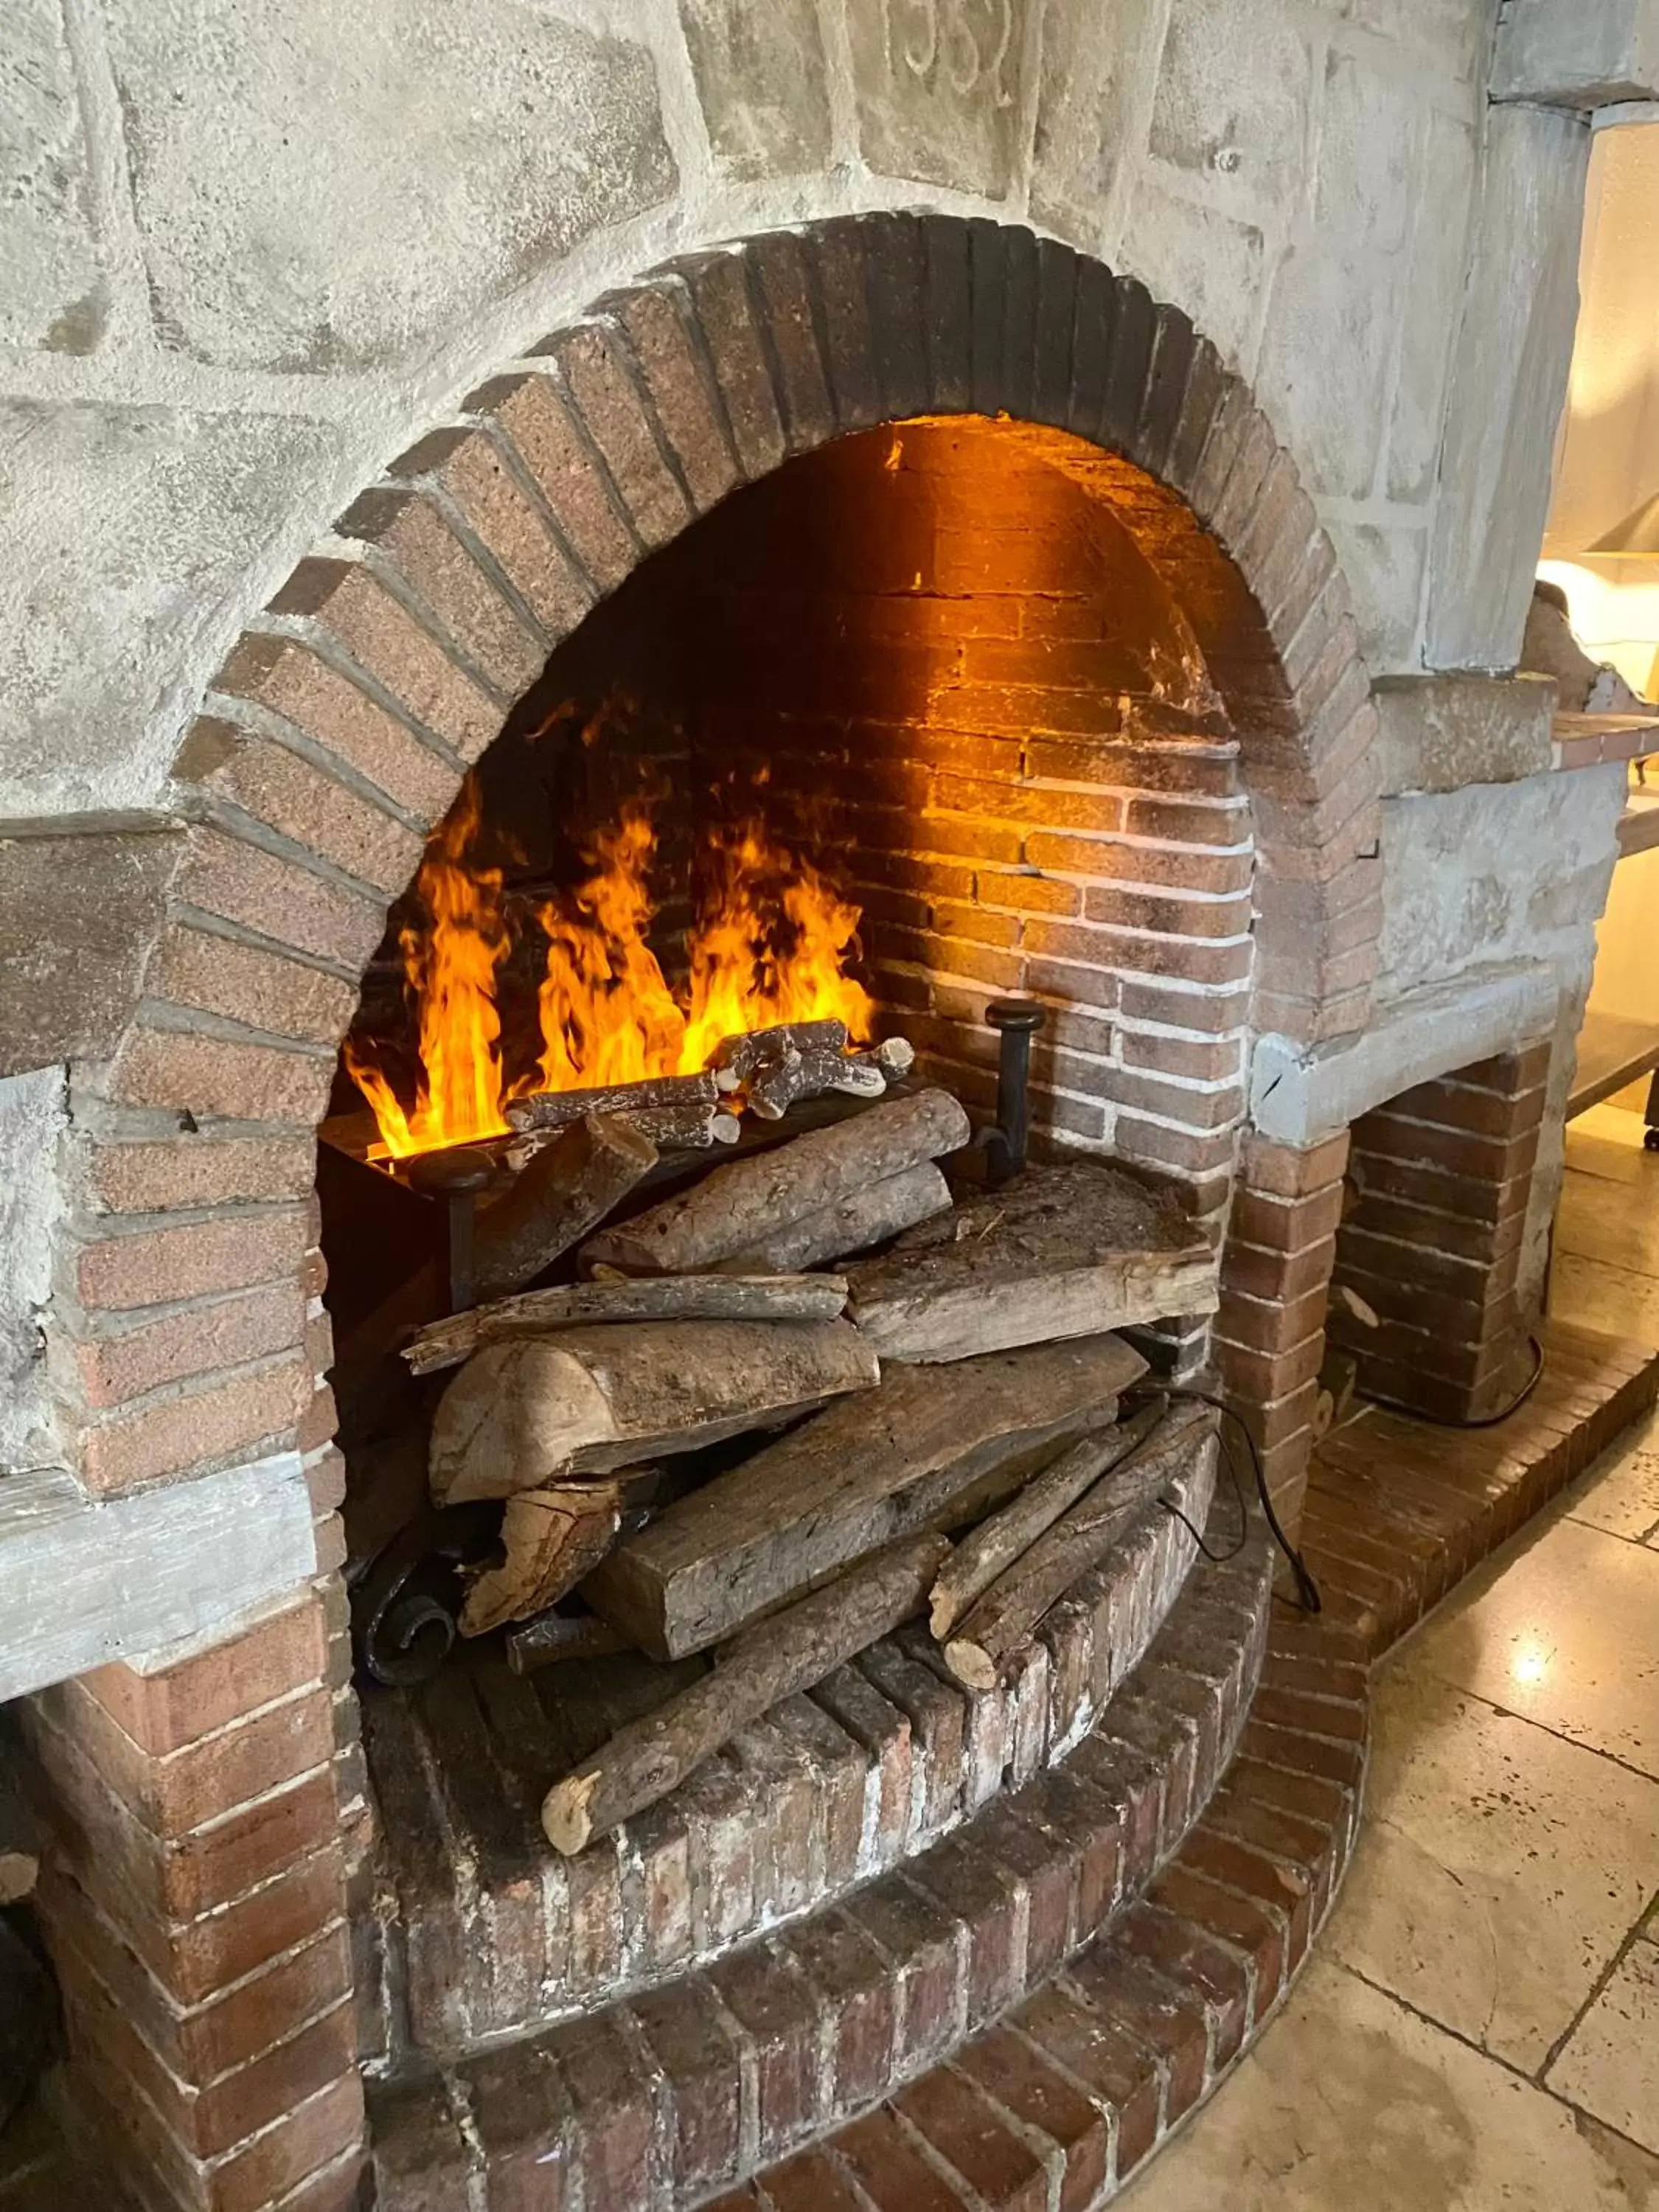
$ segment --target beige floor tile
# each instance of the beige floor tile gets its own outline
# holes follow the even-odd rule
[[[1433,1676],[1659,1777],[1659,1553],[1559,1516],[1516,1553],[1507,1552],[1465,1584],[1392,1662],[1405,1674]]]
[[[1572,1251],[1558,1251],[1551,1271],[1548,1310],[1553,1319],[1659,1346],[1659,1278]]]
[[[1638,1186],[1581,1172],[1570,1172],[1565,1176],[1556,1223],[1554,1248],[1558,1269],[1568,1255],[1584,1257],[1649,1274],[1659,1273],[1659,1156],[1653,1158]]]
[[[1340,1968],[1317,1956],[1261,2044],[1187,2131],[1116,2201],[1124,2212],[1632,2212],[1634,2180],[1659,2199],[1659,2160],[1645,2176],[1642,2154],[1622,2147],[1616,2161],[1563,2105],[1519,2076],[1441,2032]]]
[[[1659,1945],[1638,1940],[1629,1951],[1548,2072],[1548,2086],[1604,2122],[1653,2150],[1659,2151]]]
[[[1638,1117],[1605,1105],[1589,1110],[1569,1125],[1565,1142],[1567,1169],[1627,1183],[1640,1183],[1648,1171],[1644,1164],[1658,1156],[1647,1156],[1643,1148],[1643,1126]]]
[[[1649,1781],[1422,1672],[1384,1670],[1376,1681],[1371,1771],[1362,1838],[1336,1916],[1324,1940],[1332,1954],[1421,2011],[1523,2070],[1534,2072],[1583,2006],[1659,1884],[1659,1781]]]
[[[1659,1415],[1654,1415],[1638,1426],[1569,1492],[1565,1503],[1571,1517],[1594,1528],[1637,1541],[1659,1540]]]

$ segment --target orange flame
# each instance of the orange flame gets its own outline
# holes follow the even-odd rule
[[[505,1103],[526,1092],[621,1083],[704,1068],[724,1038],[783,1022],[839,1017],[855,1041],[871,1036],[874,1003],[846,969],[856,954],[860,914],[812,865],[793,856],[753,823],[710,837],[702,907],[690,939],[690,986],[677,998],[647,940],[654,910],[647,883],[656,840],[648,807],[636,801],[623,807],[618,825],[595,836],[592,872],[563,901],[538,909],[547,951],[538,1002],[540,1037],[516,1073],[509,1072],[502,1046],[497,980],[512,944],[501,870],[478,865],[471,854],[483,817],[476,781],[470,776],[454,808],[430,840],[415,886],[429,921],[400,935],[406,986],[418,1009],[419,1074],[414,1106],[406,1109],[369,1045],[348,1038],[345,1064],[376,1116],[385,1156],[398,1158],[506,1133]]]

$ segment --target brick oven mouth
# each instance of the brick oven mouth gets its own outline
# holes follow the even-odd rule
[[[390,920],[346,1042],[319,1163],[356,1645],[382,1861],[374,1921],[384,2064],[479,2048],[614,2001],[871,1882],[1066,1754],[1157,1637],[1190,1570],[1217,1487],[1212,1417],[1168,1410],[1145,1368],[1190,1376],[1203,1362],[1248,1020],[1252,846],[1234,733],[1180,607],[1111,504],[1054,461],[1058,434],[973,416],[890,424],[784,465],[648,557],[557,651],[471,772]],[[708,1652],[792,1596],[750,1553],[704,1585],[675,1568],[642,1599],[686,1512],[834,1423],[867,1385],[952,1404],[964,1437],[999,1359],[1028,1455],[933,1526],[966,1528],[1123,1400],[1127,1443],[1179,1433],[1054,1638],[975,1678],[899,1608],[803,1693],[790,1685],[664,1794],[561,1850],[547,1791],[708,1680]],[[501,1304],[566,1320],[683,1314],[675,1405],[716,1406],[745,1287],[763,1270],[817,1365],[769,1388],[770,1415],[698,1427],[696,1449],[584,1448],[556,1475],[500,1473],[522,1443],[528,1336],[487,1317]],[[684,1273],[637,1270],[647,1229],[741,1165],[909,1115],[925,1132],[878,1183],[909,1206],[811,1252],[784,1237],[700,1276],[690,1305]],[[849,1250],[922,1255],[943,1218],[948,1259],[981,1235],[1062,1255],[1073,1304],[1019,1334],[1022,1291],[971,1281],[969,1334],[896,1367],[854,1342],[876,1298]],[[502,1227],[542,1169],[608,1191],[605,1226],[526,1272]],[[604,1329],[580,1390],[606,1389],[623,1338],[660,1320]],[[806,1604],[855,1542],[790,1567]],[[894,1555],[939,1540],[883,1505]],[[1089,1237],[1121,1255],[1109,1296]],[[747,1048],[781,1035],[785,1060],[749,1064]],[[867,1455],[850,1416],[839,1468]]]

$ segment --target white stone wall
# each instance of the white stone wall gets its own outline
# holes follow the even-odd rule
[[[178,734],[228,640],[358,488],[481,379],[617,280],[688,246],[848,208],[921,203],[1027,219],[1136,273],[1187,310],[1256,384],[1339,542],[1376,668],[1419,667],[1448,384],[1479,190],[1493,0],[10,0],[0,89],[0,816],[157,805]],[[1571,147],[1537,145],[1552,209],[1577,190]],[[1510,450],[1509,466],[1547,476],[1548,453]]]

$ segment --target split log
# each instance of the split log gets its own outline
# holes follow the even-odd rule
[[[811,1410],[843,1392],[871,1390],[880,1377],[876,1357],[851,1326],[841,1321],[781,1323],[696,1320],[596,1327],[491,1346],[473,1356],[445,1392],[434,1419],[428,1471],[432,1496],[444,1505],[541,1488],[577,1474],[610,1473],[658,1455],[680,1454]]]
[[[559,1129],[554,1139],[536,1152],[504,1195],[477,1214],[474,1233],[475,1282],[480,1297],[495,1298],[516,1291],[596,1226],[659,1162],[656,1146],[614,1116],[591,1114]]]
[[[883,1376],[879,1389],[830,1408],[659,1513],[646,1528],[625,1537],[583,1585],[583,1599],[653,1656],[674,1659],[705,1648],[862,1556],[922,1529],[964,1527],[1004,1500],[1063,1444],[1113,1419],[1118,1395],[1146,1371],[1143,1359],[1110,1335],[965,1362],[949,1370],[896,1367]]]
[[[533,1094],[508,1103],[505,1109],[506,1118],[514,1129],[525,1131],[562,1125],[592,1113],[634,1114],[659,1108],[718,1107],[719,1094],[714,1073],[707,1071],[694,1074],[656,1077],[624,1084]]]
[[[885,1359],[949,1362],[998,1349],[1119,1328],[1171,1316],[1212,1312],[1218,1304],[1217,1259],[1173,1197],[1103,1162],[1079,1161],[1053,1168],[1032,1167],[1006,1186],[959,1205],[948,1222],[936,1221],[902,1237],[891,1252],[848,1268],[852,1317]]]
[[[567,1614],[550,1606],[515,1629],[504,1639],[507,1665],[513,1673],[522,1675],[571,1660],[585,1660],[610,1656],[629,1649],[626,1638],[610,1625],[592,1614]]]
[[[970,1133],[968,1117],[957,1101],[943,1091],[933,1090],[883,1102],[853,1119],[805,1134],[775,1150],[737,1161],[704,1177],[696,1186],[630,1221],[590,1240],[583,1255],[641,1273],[689,1273],[736,1255],[760,1249],[787,1224],[967,1143]]]
[[[1119,1426],[1090,1435],[1065,1450],[1006,1506],[988,1517],[958,1543],[930,1594],[930,1632],[941,1644],[975,1599],[1019,1559],[1042,1534],[1096,1482],[1139,1448],[1162,1419],[1167,1401],[1160,1401]]]
[[[484,1346],[570,1328],[653,1320],[719,1319],[774,1322],[827,1321],[838,1317],[846,1304],[846,1282],[842,1277],[820,1274],[722,1274],[638,1279],[626,1277],[530,1291],[441,1319],[421,1329],[402,1353],[414,1374],[422,1375],[459,1364]]]
[[[477,1574],[470,1585],[458,1624],[462,1636],[473,1637],[546,1608],[565,1595],[605,1555],[622,1525],[621,1489],[617,1482],[570,1482],[521,1492],[506,1502],[502,1524],[503,1564]]]
[[[1209,1407],[1186,1404],[1169,1413],[1146,1443],[1106,1474],[972,1605],[944,1649],[951,1673],[969,1687],[987,1691],[995,1686],[1052,1606],[1120,1540],[1169,1480],[1188,1467],[1215,1435],[1219,1416]]]
[[[761,1247],[716,1262],[717,1270],[738,1276],[807,1268],[865,1249],[951,1208],[951,1194],[940,1170],[930,1160],[852,1194],[830,1206],[804,1216],[781,1229]]]
[[[855,1571],[762,1623],[734,1643],[708,1674],[643,1719],[624,1729],[550,1790],[543,1804],[543,1827],[551,1844],[566,1856],[574,1856],[592,1839],[660,1799],[721,1747],[736,1732],[786,1698],[809,1688],[916,1612],[949,1547],[942,1537],[923,1534],[865,1562]]]

